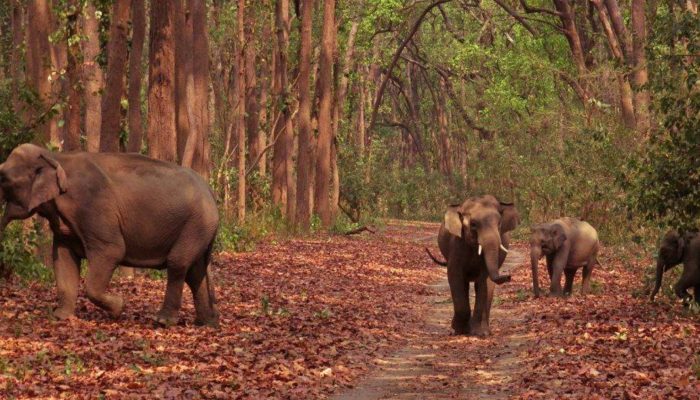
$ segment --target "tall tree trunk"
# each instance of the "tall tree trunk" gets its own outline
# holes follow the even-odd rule
[[[246,128],[248,148],[248,164],[251,165],[255,161],[262,150],[259,146],[258,136],[259,134],[259,95],[256,66],[256,45],[255,22],[256,18],[255,11],[255,6],[247,10],[246,36],[249,40],[245,47],[245,75],[246,123]]]
[[[177,144],[175,114],[175,48],[174,39],[175,7],[174,0],[164,0],[151,3],[150,41],[149,48],[149,79],[147,135],[149,144],[149,156],[154,158],[172,162],[177,162]]]
[[[49,80],[50,76],[50,48],[48,39],[50,26],[50,13],[48,0],[29,0],[27,3],[27,26],[26,24],[27,44],[27,64],[28,80],[32,89],[37,93],[43,108],[48,109],[51,105],[51,85]],[[58,138],[54,138],[50,136],[50,132],[49,123],[43,123],[37,129],[39,135],[38,140],[44,142],[53,142],[57,147],[58,143]]]
[[[74,12],[67,16],[66,27],[67,36],[66,40],[67,50],[67,66],[66,71],[68,86],[68,100],[66,114],[65,134],[63,148],[66,151],[80,150],[81,108],[82,86],[80,80],[81,73],[80,68],[80,55],[79,42],[72,42],[72,39],[79,34],[78,27],[78,16],[80,12],[80,8],[77,0],[71,0],[70,4],[73,8]]]
[[[99,31],[99,22],[96,16],[95,0],[89,0],[84,11],[83,28],[86,38],[83,44],[83,79],[85,83],[85,129],[87,141],[87,151],[92,152],[98,152],[100,147],[100,132],[102,116],[101,101],[101,93],[104,83],[104,79],[101,67],[97,61],[100,52]]]
[[[632,129],[636,128],[633,99],[633,93],[627,76],[623,73],[618,72],[617,76],[620,93],[620,103],[623,122],[626,127]],[[598,10],[599,17],[608,41],[612,54],[622,66],[625,62],[624,55],[617,37],[612,28],[610,20],[605,9],[602,5],[601,0],[591,0]]]
[[[50,21],[50,37],[51,71],[50,75],[51,87],[51,102],[55,104],[59,104],[66,98],[68,90],[68,80],[65,74],[67,67],[67,41],[59,39],[55,40],[51,40],[51,36],[58,32],[60,22],[54,12],[50,11],[49,17]],[[49,120],[49,133],[52,142],[59,150],[63,149],[65,125],[59,125],[59,119],[65,121],[67,108],[63,108],[54,117]],[[49,0],[49,6],[50,10],[54,7]]]
[[[275,22],[276,38],[274,70],[272,83],[275,109],[279,115],[273,122],[274,126],[271,140],[275,140],[273,149],[272,172],[272,189],[273,203],[286,213],[288,219],[293,220],[294,215],[289,213],[287,204],[290,200],[288,188],[287,169],[288,161],[291,157],[293,142],[293,133],[287,129],[287,123],[290,119],[287,71],[287,54],[289,46],[289,0],[277,0],[275,12]],[[296,200],[291,198],[292,203]]]
[[[143,119],[141,107],[141,90],[143,50],[145,39],[145,31],[146,25],[144,0],[132,0],[131,12],[132,14],[132,40],[129,58],[128,115],[128,125],[129,131],[128,152],[139,152],[142,146],[143,132]]]
[[[361,77],[357,87],[359,92],[359,109],[357,115],[357,125],[355,143],[359,157],[364,157],[365,150],[366,132],[365,110],[367,102],[367,96],[366,81]]]
[[[130,5],[130,1],[115,1],[113,5],[107,50],[108,57],[105,90],[102,99],[102,119],[101,123],[100,152],[119,152],[119,146],[121,111],[121,100],[124,93],[124,79],[127,63]]]
[[[313,0],[301,0],[301,13],[302,19],[300,29],[301,29],[298,86],[299,96],[299,114],[298,118],[299,138],[297,164],[297,182],[296,193],[297,201],[295,221],[302,231],[308,231],[311,213],[309,194],[309,189],[311,185],[311,162],[312,158],[311,149],[311,95],[309,85],[311,70],[311,34],[313,6]]]
[[[334,63],[335,26],[335,0],[324,0],[324,8],[321,53],[317,83],[319,90],[319,132],[317,146],[317,155],[315,193],[314,205],[321,219],[322,225],[326,228],[330,227],[332,219],[329,197],[331,173],[331,151],[333,136],[332,106],[333,104],[332,71]]]
[[[559,14],[559,17],[562,24],[564,34],[569,44],[571,54],[578,73],[578,83],[582,90],[584,108],[587,107],[589,97],[588,86],[586,80],[587,70],[584,52],[578,29],[575,22],[575,18],[573,10],[567,0],[553,0],[556,9]]]
[[[246,136],[245,127],[246,101],[245,70],[246,64],[245,60],[246,56],[246,35],[245,0],[238,0],[238,37],[239,41],[238,58],[238,78],[237,82],[238,94],[237,111],[236,111],[238,142],[238,180],[237,203],[237,217],[239,223],[244,223],[246,214],[246,179],[245,172]]]
[[[24,40],[24,7],[19,0],[11,0],[12,46],[10,56],[10,75],[12,87],[14,93],[19,93],[19,83],[25,79],[22,67],[22,48]],[[26,118],[22,105],[21,97],[17,96],[13,96],[13,108],[15,112],[19,113]]]
[[[192,71],[194,88],[192,103],[194,110],[194,118],[196,129],[198,133],[192,168],[207,180],[210,172],[209,151],[209,129],[210,125],[208,104],[210,76],[209,71],[209,48],[207,19],[207,6],[205,0],[189,0],[193,33],[192,44]]]
[[[176,8],[175,17],[177,23],[174,28],[175,42],[175,88],[176,110],[177,140],[177,151],[178,159],[182,160],[190,130],[190,121],[188,117],[188,109],[191,99],[188,99],[187,87],[188,79],[191,75],[193,66],[192,44],[193,34],[192,18],[185,0],[173,0]]]
[[[637,130],[643,137],[647,137],[651,125],[649,112],[650,96],[649,91],[645,86],[648,82],[648,73],[646,57],[647,32],[646,27],[646,0],[632,0],[632,13],[631,18],[632,22],[633,42],[633,66],[634,68],[633,79],[635,91],[635,106],[637,125]]]

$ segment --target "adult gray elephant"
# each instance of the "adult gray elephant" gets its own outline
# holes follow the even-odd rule
[[[547,268],[551,280],[550,291],[552,295],[559,296],[566,294],[571,294],[575,275],[578,268],[583,267],[582,295],[590,292],[590,279],[594,265],[598,263],[597,258],[599,247],[598,235],[595,229],[588,223],[574,218],[565,217],[546,223],[534,226],[531,231],[530,248],[534,297],[539,297],[540,292],[538,278],[538,263],[541,256],[546,256]],[[562,294],[561,280],[562,273],[566,274],[565,286]]]
[[[442,254],[446,258],[446,262],[439,261],[428,252],[430,256],[436,263],[447,266],[448,279],[454,308],[452,327],[457,334],[471,334],[479,336],[490,335],[489,319],[495,285],[510,281],[510,275],[501,275],[499,269],[506,257],[509,238],[507,233],[513,230],[519,222],[519,214],[513,204],[501,202],[491,195],[468,198],[462,205],[453,205],[448,207],[438,234],[438,245]],[[469,301],[469,282],[475,282],[476,302],[472,319]]]
[[[687,304],[691,297],[687,290],[694,287],[694,297],[696,302],[700,305],[700,234],[697,232],[691,232],[681,235],[676,230],[671,230],[665,234],[661,242],[657,259],[656,280],[655,286],[650,297],[652,301],[660,289],[662,283],[663,273],[681,263],[684,264],[683,272],[679,280],[674,286],[674,293]]]
[[[81,259],[87,259],[88,263],[85,285],[87,298],[116,317],[121,313],[124,303],[121,297],[108,293],[108,284],[117,265],[145,268],[167,269],[167,287],[163,305],[155,317],[156,322],[168,326],[177,322],[182,297],[183,283],[187,283],[193,293],[196,312],[195,324],[218,326],[219,316],[215,303],[214,290],[207,269],[219,221],[215,200],[206,182],[191,170],[136,154],[100,153],[55,153],[31,144],[17,146],[0,167],[0,193],[7,203],[0,225],[2,231],[11,220],[28,218],[36,213],[47,219],[53,234],[53,254],[59,306],[53,312],[58,319],[74,316],[79,285]]]

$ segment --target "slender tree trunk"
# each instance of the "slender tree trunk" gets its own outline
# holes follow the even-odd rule
[[[27,64],[28,80],[32,88],[38,95],[44,109],[48,109],[51,105],[50,64],[50,48],[48,39],[50,24],[50,14],[48,0],[29,0],[27,3],[27,26],[26,24],[27,44]],[[39,140],[45,142],[52,142],[58,146],[58,138],[54,138],[50,136],[50,132],[49,123],[44,123],[37,128],[39,135]]]
[[[129,58],[128,117],[129,136],[128,147],[128,152],[139,152],[142,146],[143,132],[143,119],[141,107],[141,90],[143,50],[145,39],[145,33],[146,25],[144,0],[132,0],[132,40]]]
[[[326,228],[330,227],[332,219],[329,197],[331,174],[331,151],[333,136],[332,106],[333,104],[332,71],[334,63],[333,59],[335,39],[335,0],[324,0],[324,9],[321,52],[319,70],[319,75],[317,82],[320,94],[319,109],[319,131],[317,149],[316,179],[314,204],[321,219],[322,225]]]
[[[59,30],[59,22],[52,10],[49,13],[50,26],[49,37],[51,60],[51,70],[50,74],[51,88],[51,102],[55,104],[59,104],[67,97],[68,89],[68,82],[66,74],[67,66],[67,41],[59,39],[51,40],[51,36]],[[63,149],[65,125],[59,125],[59,120],[65,121],[67,108],[63,107],[54,117],[49,120],[49,134],[52,142],[59,150]],[[53,6],[49,0],[49,9],[51,10]]]
[[[96,60],[100,53],[99,32],[99,22],[96,16],[95,0],[89,0],[84,11],[83,28],[86,38],[83,44],[83,78],[85,85],[85,129],[87,140],[87,151],[92,152],[98,152],[100,147],[100,132],[102,116],[101,101],[101,93],[104,83],[104,79],[101,67]]]
[[[175,83],[176,114],[177,136],[177,151],[178,159],[182,160],[187,140],[190,133],[190,121],[188,117],[188,109],[191,100],[187,96],[187,83],[192,71],[192,66],[193,60],[192,49],[193,32],[192,19],[185,0],[173,0],[176,8],[175,17],[177,23],[174,29],[175,41]]]
[[[175,7],[174,0],[164,0],[151,3],[151,13],[149,55],[149,81],[147,134],[149,145],[149,156],[154,158],[172,162],[177,162],[177,145],[175,113],[175,48],[174,39]]]
[[[650,129],[650,116],[649,112],[650,96],[649,91],[645,86],[648,82],[648,73],[646,57],[647,32],[646,27],[646,0],[632,0],[632,13],[631,18],[632,22],[633,42],[633,66],[634,68],[633,79],[635,91],[635,107],[638,132],[645,138],[647,137]]]
[[[10,75],[12,87],[14,93],[19,93],[19,83],[25,80],[24,72],[22,68],[22,47],[24,40],[24,8],[19,0],[12,0],[11,4],[12,44],[10,55]],[[26,119],[20,96],[13,96],[13,108],[15,112],[20,113]]]
[[[274,108],[279,115],[273,122],[274,126],[271,140],[277,139],[274,144],[272,166],[272,189],[273,203],[286,213],[289,220],[293,220],[294,215],[289,213],[287,204],[290,200],[288,188],[287,171],[287,166],[291,157],[293,142],[293,132],[287,129],[287,123],[290,119],[287,74],[287,54],[289,46],[289,0],[277,0],[276,4],[275,15],[276,44],[275,49],[275,69],[273,75],[273,91],[275,106]],[[291,198],[292,203],[296,200]]]
[[[312,157],[311,150],[311,95],[309,87],[309,80],[311,73],[311,31],[313,7],[313,0],[301,0],[301,13],[302,19],[300,28],[301,30],[298,85],[299,97],[299,114],[298,118],[299,140],[296,195],[297,201],[295,221],[302,231],[307,231],[309,227],[311,212],[309,197],[309,189],[311,185],[311,161]]]
[[[105,90],[102,99],[102,116],[100,138],[100,152],[118,152],[121,116],[121,100],[124,93],[124,77],[127,65],[130,1],[115,1],[113,5],[107,50],[108,57]]]
[[[355,143],[357,147],[357,152],[360,157],[364,157],[365,150],[366,132],[365,110],[367,102],[366,95],[367,97],[366,81],[360,77],[360,82],[358,83],[359,97],[359,108],[357,116],[357,126]]]
[[[194,110],[194,120],[198,134],[196,143],[192,168],[207,180],[210,172],[209,151],[209,129],[210,125],[209,112],[209,85],[210,81],[209,66],[209,52],[207,6],[205,0],[189,0],[193,33],[192,42],[192,70],[194,90],[192,98],[192,103]]]
[[[66,72],[68,84],[68,100],[66,114],[66,125],[63,149],[67,151],[80,150],[81,108],[82,86],[80,79],[81,75],[80,66],[80,57],[79,42],[73,43],[69,40],[66,40],[67,50],[67,67]],[[71,6],[73,6],[75,11],[71,14],[67,16],[67,39],[71,39],[79,34],[78,27],[78,16],[80,12],[80,8],[77,0],[71,0]]]
[[[239,223],[244,223],[246,214],[246,179],[245,172],[246,136],[245,127],[246,101],[245,70],[246,64],[245,60],[246,56],[246,32],[245,5],[245,0],[238,0],[238,37],[239,41],[238,68],[238,79],[237,83],[239,96],[236,115],[237,121],[238,145],[238,178],[237,215]]]
[[[633,100],[633,93],[628,78],[622,73],[617,73],[618,84],[620,89],[620,103],[623,122],[627,128],[633,129],[636,125]],[[612,54],[622,66],[625,60],[619,41],[612,28],[609,18],[605,9],[602,5],[601,0],[591,0],[598,10],[599,17],[608,41]]]

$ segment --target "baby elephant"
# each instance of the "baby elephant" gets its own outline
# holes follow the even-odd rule
[[[656,280],[655,286],[650,297],[652,301],[661,287],[663,274],[664,272],[681,263],[684,264],[683,272],[679,280],[674,286],[674,291],[676,295],[687,303],[690,296],[686,289],[693,287],[695,300],[700,305],[700,236],[697,232],[687,233],[682,235],[673,230],[666,233],[661,242],[657,261]]]
[[[533,227],[530,241],[533,288],[535,297],[539,297],[540,292],[538,278],[538,262],[542,255],[546,256],[547,267],[551,281],[550,291],[554,295],[571,294],[574,277],[578,268],[583,267],[582,295],[590,292],[590,280],[593,267],[597,262],[597,254],[600,247],[596,230],[589,223],[573,218],[565,217]],[[561,281],[562,272],[566,275],[565,287],[562,294]]]

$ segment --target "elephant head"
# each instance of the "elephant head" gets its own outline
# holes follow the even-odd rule
[[[649,298],[653,300],[660,289],[662,282],[664,272],[674,267],[682,262],[684,257],[685,249],[690,240],[689,234],[681,235],[676,230],[671,230],[665,234],[660,244],[657,260],[656,275],[655,285]]]
[[[550,255],[556,253],[559,248],[563,245],[567,238],[564,228],[561,225],[554,223],[534,225],[531,229],[530,248],[531,264],[533,283],[533,288],[535,296],[539,296],[538,267],[539,259],[544,255]]]
[[[467,247],[476,248],[479,256],[483,256],[490,279],[497,284],[501,284],[510,280],[510,275],[500,275],[499,270],[499,250],[507,251],[501,240],[502,235],[514,229],[519,221],[519,215],[513,204],[500,202],[492,196],[484,196],[477,198],[469,199],[463,204],[450,206],[444,215],[444,226],[451,234],[465,241]]]
[[[31,144],[23,144],[14,149],[6,161],[0,165],[0,201],[6,202],[5,211],[0,224],[0,232],[11,220],[27,218],[34,214],[39,206],[55,198],[67,190],[67,178],[64,169],[54,158],[50,151]]]

